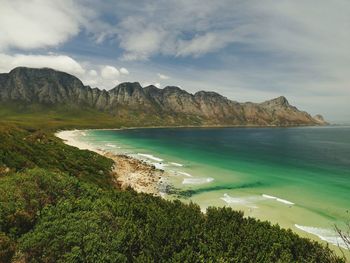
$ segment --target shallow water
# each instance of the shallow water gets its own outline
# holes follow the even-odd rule
[[[268,220],[303,234],[309,233],[334,244],[340,241],[335,238],[334,223],[339,225],[350,219],[350,127],[308,127],[306,128],[218,128],[193,129],[195,128],[169,129],[99,130],[86,131],[79,139],[106,150],[127,153],[135,157],[145,159],[170,173],[169,182],[187,195],[182,200],[197,202],[203,209],[209,206],[229,206],[244,211],[246,215]]]

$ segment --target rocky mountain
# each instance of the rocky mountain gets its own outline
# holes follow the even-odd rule
[[[109,113],[117,118],[147,120],[147,124],[182,125],[254,125],[262,126],[273,125],[279,126],[296,125],[322,125],[327,124],[320,115],[313,117],[289,104],[286,98],[282,96],[262,103],[239,103],[214,92],[201,91],[193,94],[174,86],[169,86],[162,89],[152,86],[143,87],[138,83],[122,83],[108,91],[86,86],[77,78],[66,73],[47,68],[39,69],[19,67],[14,69],[10,73],[0,74],[0,103],[14,103],[18,105],[30,105],[35,104],[53,106],[90,108]]]

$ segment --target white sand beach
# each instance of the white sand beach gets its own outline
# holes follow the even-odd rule
[[[131,187],[134,191],[156,195],[160,195],[158,187],[166,173],[162,170],[156,168],[155,166],[138,159],[122,154],[115,154],[92,146],[87,143],[82,142],[76,139],[77,136],[84,136],[83,132],[78,130],[73,130],[69,131],[61,131],[56,133],[55,136],[63,140],[68,145],[84,150],[89,150],[97,153],[113,160],[114,164],[112,174],[117,187],[124,189]]]

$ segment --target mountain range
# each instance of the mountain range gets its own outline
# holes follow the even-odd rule
[[[241,103],[231,100],[215,92],[201,91],[192,94],[175,86],[170,86],[160,89],[152,85],[143,88],[138,82],[126,82],[120,84],[108,91],[86,86],[75,76],[48,68],[35,69],[35,68],[18,67],[7,73],[0,74],[0,104],[6,105],[11,104],[20,107],[28,107],[39,104],[41,109],[50,109],[55,108],[93,110],[107,114],[114,118],[127,121],[131,125],[135,123],[147,126],[173,126],[182,125],[205,126],[287,126],[310,125],[323,125],[327,124],[321,115],[312,116],[305,111],[301,111],[289,104],[288,100],[283,96],[260,103],[245,102]]]

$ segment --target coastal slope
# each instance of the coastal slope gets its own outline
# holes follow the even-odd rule
[[[313,117],[309,114],[289,104],[288,100],[283,96],[260,103],[245,102],[241,103],[231,100],[215,92],[200,91],[194,94],[174,86],[168,86],[163,89],[152,86],[143,87],[137,82],[131,82],[122,83],[108,91],[86,86],[76,77],[66,73],[47,68],[36,69],[32,68],[18,67],[8,73],[0,74],[0,104],[24,108],[37,109],[43,111],[47,109],[73,109],[92,110],[104,113],[109,117],[121,120],[120,124],[140,126],[177,126],[181,125],[202,126],[228,126],[232,125],[253,126],[287,126],[310,125],[324,125],[328,123],[319,115]]]

